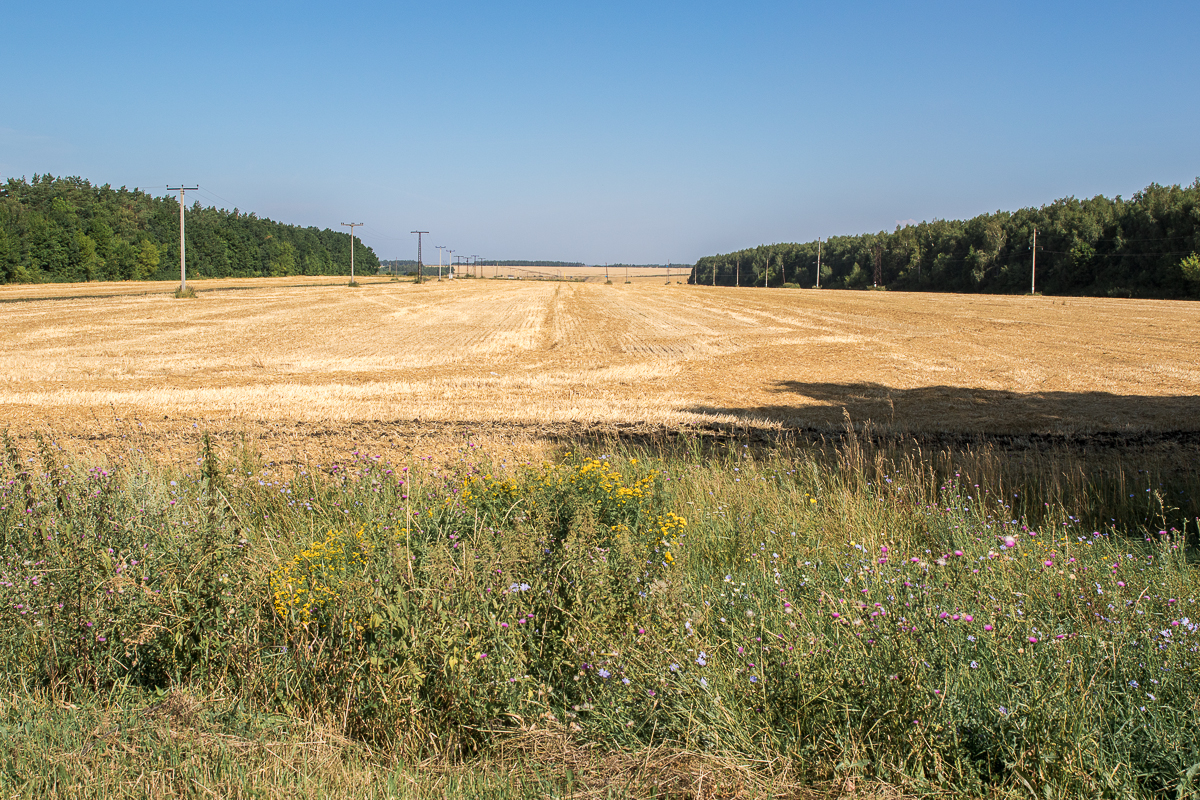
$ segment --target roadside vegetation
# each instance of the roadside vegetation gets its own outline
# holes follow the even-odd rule
[[[465,441],[454,459],[393,464],[364,452],[338,464],[263,465],[252,452],[201,451],[189,470],[82,463],[47,443],[31,453],[6,440],[0,492],[0,792],[12,796],[220,795],[225,796],[804,796],[837,793],[1019,797],[1188,797],[1200,794],[1200,573],[1195,559],[1200,472],[1188,461],[1135,464],[1132,457],[973,451],[922,453],[848,440],[828,448],[776,449],[687,437],[651,448],[594,441],[547,463],[510,463]]]

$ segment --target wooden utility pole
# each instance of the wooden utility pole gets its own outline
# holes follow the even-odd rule
[[[180,194],[179,200],[180,212],[180,273],[181,277],[180,292],[181,294],[186,291],[185,240],[185,191],[190,190],[194,191],[198,190],[198,186],[188,187],[181,185],[177,187],[165,187],[170,191],[178,190]]]
[[[821,258],[821,239],[819,236],[818,243],[818,252],[816,272],[816,288],[819,289],[820,287]]]
[[[1033,228],[1033,269],[1030,275],[1030,294],[1038,294],[1038,228]]]
[[[350,228],[351,241],[350,245],[350,260],[351,270],[350,283],[352,286],[355,282],[354,257],[354,227],[361,226],[365,223],[341,223],[342,226],[346,226]]]
[[[423,282],[422,277],[422,235],[430,233],[427,231],[414,231],[410,232],[418,235],[418,248],[417,271],[417,283]],[[440,267],[439,269],[439,280],[440,278]]]

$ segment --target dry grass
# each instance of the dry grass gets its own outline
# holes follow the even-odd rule
[[[486,757],[467,761],[436,758],[405,764],[398,756],[346,738],[320,722],[233,710],[229,699],[203,701],[175,688],[159,701],[138,709],[136,696],[115,698],[102,709],[36,696],[9,710],[9,720],[34,718],[23,725],[30,732],[19,765],[51,776],[49,797],[259,796],[264,797],[390,797],[405,800],[468,796],[470,789],[487,788],[487,797],[600,799],[613,797],[730,800],[769,797],[785,800],[828,800],[850,796],[862,800],[902,800],[915,795],[897,786],[848,774],[818,781],[796,773],[797,764],[787,758],[739,759],[657,745],[624,752],[585,742],[566,726],[553,723],[500,732]]]
[[[467,280],[414,284],[376,279],[352,292],[329,278],[198,281],[199,300],[175,302],[161,284],[0,286],[0,423],[22,433],[44,428],[76,440],[130,434],[116,421],[137,419],[133,432],[188,437],[193,426],[232,433],[317,427],[349,440],[358,421],[437,423],[506,432],[505,426],[617,424],[668,427],[736,422],[767,427],[841,428],[845,416],[896,431],[1007,434],[1200,430],[1200,366],[1191,332],[1200,327],[1200,304],[1180,302],[720,288],[665,285],[656,278],[625,283]]]

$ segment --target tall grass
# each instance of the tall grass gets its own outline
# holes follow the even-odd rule
[[[0,487],[0,659],[9,696],[84,706],[103,696],[148,707],[166,689],[235,704],[249,713],[304,720],[377,752],[405,758],[487,759],[518,737],[545,730],[616,754],[671,750],[739,761],[802,783],[880,781],[920,793],[1074,796],[1184,796],[1199,791],[1200,577],[1192,559],[1196,520],[1184,521],[1198,483],[1185,464],[1099,465],[1061,453],[1017,461],[990,451],[926,454],[849,442],[830,449],[755,450],[738,442],[710,449],[694,439],[640,450],[596,442],[549,464],[508,464],[466,446],[453,463],[392,465],[362,453],[346,464],[309,465],[284,474],[257,463],[253,454],[199,453],[195,472],[112,471],[71,461],[44,444],[38,453],[19,453],[9,442]],[[0,786],[33,790],[10,770]]]

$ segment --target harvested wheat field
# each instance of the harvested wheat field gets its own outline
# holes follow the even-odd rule
[[[192,452],[198,430],[263,438],[329,440],[352,448],[357,437],[385,450],[439,430],[514,440],[590,427],[652,429],[728,425],[827,432],[844,429],[846,419],[905,434],[1017,435],[1173,435],[1200,432],[1200,304],[1164,301],[714,288],[643,281],[607,284],[591,281],[465,280],[417,284],[382,280],[354,288],[311,279],[197,282],[198,300],[175,300],[163,284],[0,287],[0,422],[20,437],[42,430],[80,452],[131,440],[177,441]]]

